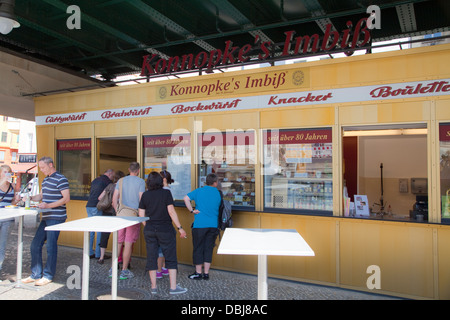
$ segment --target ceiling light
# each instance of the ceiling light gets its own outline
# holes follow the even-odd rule
[[[14,11],[15,0],[0,0],[0,33],[5,34],[7,34],[11,32],[13,28],[17,28],[21,25],[15,20]]]

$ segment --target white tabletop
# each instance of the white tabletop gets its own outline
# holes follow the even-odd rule
[[[299,256],[315,256],[314,252],[297,231],[292,229],[254,229],[232,228],[227,228],[221,240],[217,253],[222,254],[263,255]]]
[[[2,220],[14,218],[27,215],[37,215],[39,211],[36,209],[25,209],[24,207],[20,207],[8,208],[4,207],[6,208],[0,208],[0,221]]]
[[[148,217],[129,217],[107,216],[95,216],[71,221],[51,226],[45,228],[46,231],[77,231],[100,232],[114,232],[127,227],[140,223],[149,219]]]

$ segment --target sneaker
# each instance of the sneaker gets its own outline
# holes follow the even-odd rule
[[[162,272],[161,272],[163,276],[168,276],[169,274],[169,273],[168,269],[164,268],[162,268]]]
[[[123,263],[121,262],[118,263],[118,268],[119,270],[122,269],[123,265]],[[131,264],[131,260],[129,264],[128,263],[128,268],[127,269],[131,270],[132,269]]]
[[[155,288],[151,288],[151,292],[150,290],[151,294],[158,294],[158,288],[157,287]]]
[[[48,284],[52,282],[53,281],[44,277],[40,279],[35,282],[35,285],[38,286],[43,286]]]
[[[170,292],[169,292],[171,295],[180,294],[187,292],[187,289],[185,288],[183,288],[178,285],[177,285],[175,289],[170,289]]]
[[[162,272],[156,272],[156,278],[158,279],[162,279],[163,277]]]
[[[30,277],[32,276],[30,276],[26,278],[21,280],[22,283],[27,284],[34,283],[38,280],[41,280],[39,279],[34,279]]]
[[[200,273],[195,272],[187,277],[190,279],[197,280],[201,280],[202,278],[202,274]]]
[[[205,272],[202,277],[204,281],[205,280],[209,280],[209,274],[205,274]]]
[[[132,272],[127,269],[126,270],[122,270],[119,276],[119,279],[122,280],[127,280],[125,279],[133,278],[134,276],[134,274]]]

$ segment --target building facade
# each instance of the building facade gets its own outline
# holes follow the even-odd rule
[[[210,171],[218,174],[225,197],[233,203],[234,227],[253,228],[296,229],[315,251],[315,257],[268,257],[268,269],[270,276],[415,298],[450,299],[450,224],[450,165],[448,159],[450,152],[450,44],[436,46],[236,72],[50,96],[35,99],[38,158],[47,155],[56,159],[57,169],[69,178],[72,199],[68,206],[69,220],[83,218],[91,180],[109,167],[126,172],[129,162],[141,162],[143,179],[152,171],[170,170],[175,181],[171,188],[178,203],[176,208],[183,226],[190,226],[194,218],[181,203],[183,195],[204,184],[205,177]],[[224,256],[214,254],[213,265],[218,268],[256,274],[256,257]],[[178,241],[178,254],[180,263],[191,264],[192,244],[188,241]],[[60,244],[82,247],[82,235],[74,233],[61,233]],[[134,248],[134,255],[145,256],[145,243],[143,237]],[[372,270],[378,270],[381,281],[374,289],[370,284]]]

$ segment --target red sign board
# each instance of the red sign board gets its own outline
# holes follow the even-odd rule
[[[289,31],[285,32],[284,44],[276,44],[269,41],[261,41],[257,35],[254,42],[245,44],[241,47],[233,45],[231,40],[226,41],[224,49],[214,49],[210,51],[201,51],[197,54],[189,53],[179,56],[175,56],[165,59],[156,54],[147,55],[143,57],[143,62],[141,72],[141,76],[149,76],[157,74],[173,74],[179,72],[204,69],[210,70],[228,65],[242,64],[248,62],[251,56],[256,56],[259,61],[279,59],[285,59],[291,57],[298,57],[302,55],[310,54],[328,53],[338,48],[349,51],[343,52],[349,55],[353,54],[353,50],[359,47],[363,47],[370,43],[371,35],[366,23],[367,18],[363,18],[358,21],[353,31],[353,24],[350,20],[346,23],[347,27],[340,32],[332,30],[332,24],[327,24],[325,33],[322,38],[319,34],[296,36],[296,31]],[[282,51],[280,57],[275,57],[272,53],[273,46],[282,46]]]
[[[450,124],[441,124],[439,127],[439,140],[442,141],[450,141]]]
[[[57,143],[57,150],[60,151],[82,150],[91,150],[91,140],[89,139],[78,139],[76,140],[58,140]]]
[[[143,142],[144,148],[150,148],[177,147],[175,146],[182,147],[190,147],[190,135],[161,135],[159,136],[147,136],[143,137]]]
[[[332,129],[311,129],[309,130],[272,130],[264,132],[264,139],[266,144],[303,144],[326,143],[332,143]]]

